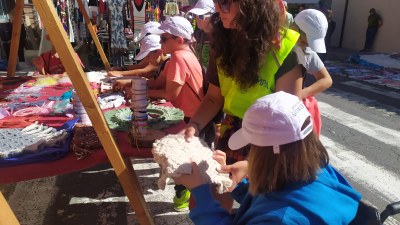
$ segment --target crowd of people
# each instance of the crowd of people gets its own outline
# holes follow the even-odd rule
[[[141,50],[136,59],[141,60],[140,67],[125,71],[109,71],[110,76],[140,75],[148,78],[148,96],[152,98],[162,98],[171,102],[174,106],[184,111],[186,126],[181,132],[189,143],[193,136],[199,136],[215,149],[214,157],[221,165],[220,173],[229,173],[234,185],[224,194],[217,194],[210,184],[206,184],[195,163],[192,166],[192,173],[174,179],[176,195],[173,200],[175,210],[180,211],[190,209],[190,217],[195,224],[348,224],[355,218],[361,197],[329,163],[329,156],[319,140],[322,125],[317,102],[314,96],[330,87],[332,80],[321,58],[326,52],[325,39],[331,24],[328,17],[316,9],[303,9],[293,17],[286,11],[287,5],[284,1],[268,0],[217,1],[199,0],[186,18],[177,16],[167,18],[162,24],[150,24],[145,26],[140,35]],[[116,81],[114,88],[129,93],[130,84],[129,79]],[[303,85],[306,74],[315,76],[315,82],[308,86]],[[234,199],[241,204],[235,215],[231,215]]]
[[[136,39],[140,44],[140,51],[135,60],[141,61],[123,71],[118,69],[107,71],[110,77],[139,76],[148,78],[148,98],[165,99],[184,112],[186,125],[181,133],[189,143],[193,136],[201,136],[210,147],[215,148],[214,159],[221,164],[220,173],[229,173],[234,184],[225,194],[217,194],[210,184],[206,183],[196,164],[192,164],[192,174],[184,175],[175,179],[174,209],[178,211],[190,210],[189,216],[195,224],[349,224],[355,218],[361,195],[349,185],[343,176],[330,165],[328,153],[319,140],[322,123],[315,95],[324,91],[332,85],[332,80],[324,64],[324,55],[334,29],[331,10],[326,15],[316,9],[302,9],[294,16],[287,11],[287,3],[279,0],[199,0],[186,17],[176,16],[166,18],[162,23],[148,22]],[[60,73],[63,68],[56,65],[57,53],[53,50],[39,57],[34,63],[42,74]],[[117,80],[114,84],[114,90],[123,91],[129,97],[131,81],[127,78]],[[305,87],[304,80],[308,73],[316,79],[311,85]],[[241,204],[235,215],[231,215],[234,199]],[[371,23],[380,23],[375,15]]]

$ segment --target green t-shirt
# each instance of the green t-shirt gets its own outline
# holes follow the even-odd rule
[[[381,20],[381,16],[376,13],[371,15],[368,18],[368,27],[373,28],[378,28],[382,19]]]

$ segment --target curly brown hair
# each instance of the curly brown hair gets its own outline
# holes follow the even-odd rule
[[[256,84],[259,80],[259,71],[264,62],[265,56],[272,48],[274,39],[278,36],[282,17],[279,3],[275,0],[239,0],[239,11],[235,18],[236,29],[228,29],[224,28],[222,22],[220,21],[218,13],[215,13],[211,19],[213,24],[212,37],[212,47],[215,51],[220,64],[226,75],[233,78],[239,85],[242,91]]]

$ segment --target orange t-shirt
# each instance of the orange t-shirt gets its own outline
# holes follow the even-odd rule
[[[178,50],[173,53],[170,60],[165,69],[166,80],[176,82],[182,86],[181,91],[175,99],[171,101],[174,106],[184,111],[185,117],[192,117],[197,110],[200,105],[201,101],[204,97],[203,88],[203,78],[201,66],[199,62],[193,52],[189,50]]]

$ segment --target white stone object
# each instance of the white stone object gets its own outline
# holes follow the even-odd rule
[[[222,193],[228,189],[232,184],[232,183],[227,174],[221,174],[216,171],[220,168],[220,164],[212,158],[213,153],[211,149],[207,147],[206,143],[202,141],[197,137],[193,137],[190,143],[186,142],[183,135],[168,135],[154,142],[152,151],[154,159],[161,167],[160,177],[158,181],[158,187],[164,191],[168,179],[172,177],[178,177],[184,174],[192,174],[192,167],[191,163],[192,161],[196,163],[205,176],[204,177],[207,183],[211,183],[216,185],[218,193]]]

